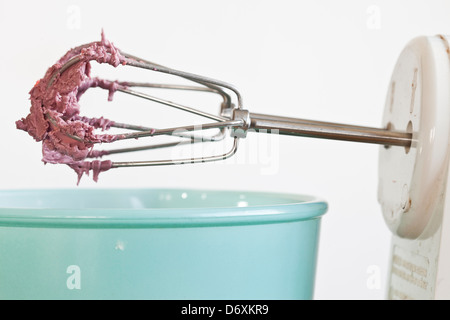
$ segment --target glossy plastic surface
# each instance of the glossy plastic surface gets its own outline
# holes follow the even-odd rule
[[[306,196],[266,193],[223,191],[134,189],[119,190],[114,189],[76,189],[72,190],[24,190],[0,191],[0,299],[312,299],[313,293],[321,214],[326,212],[328,204],[318,199]]]

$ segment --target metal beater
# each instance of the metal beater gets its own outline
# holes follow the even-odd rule
[[[171,75],[191,81],[194,85],[163,84],[128,82],[122,82],[127,85],[116,90],[118,91],[203,117],[212,121],[197,125],[189,125],[162,129],[158,129],[142,126],[115,122],[112,127],[128,129],[137,132],[129,132],[115,135],[115,141],[163,135],[170,135],[180,137],[180,141],[167,143],[102,151],[102,155],[171,147],[180,145],[207,141],[211,142],[223,140],[228,131],[234,141],[230,150],[222,154],[190,158],[143,161],[112,162],[112,168],[200,163],[227,159],[237,152],[239,138],[245,138],[249,130],[256,132],[277,133],[283,135],[288,135],[361,142],[409,148],[412,143],[412,132],[393,131],[388,128],[375,128],[301,119],[254,113],[244,109],[242,96],[235,86],[222,81],[166,67],[123,52],[119,52],[126,58],[126,65]],[[220,114],[212,114],[192,107],[177,103],[134,90],[137,87],[199,91],[219,95],[222,99]],[[208,129],[220,129],[220,133],[212,136],[194,136],[192,132]],[[64,64],[58,72],[60,74],[79,61],[79,56],[75,56]],[[87,44],[80,47],[87,47],[92,44]],[[53,79],[57,76],[56,72]]]

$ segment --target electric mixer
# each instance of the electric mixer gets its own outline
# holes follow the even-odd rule
[[[450,281],[444,272],[450,268],[450,253],[446,252],[445,246],[450,240],[449,201],[446,189],[448,178],[450,120],[450,49],[447,36],[419,37],[410,42],[401,54],[393,74],[389,88],[383,120],[383,129],[290,118],[253,113],[244,109],[241,93],[233,86],[221,81],[165,67],[122,52],[127,65],[164,73],[195,82],[195,86],[140,83],[126,82],[116,90],[194,114],[213,121],[201,124],[161,129],[118,123],[112,125],[137,132],[116,134],[114,141],[163,135],[175,135],[181,140],[173,143],[104,151],[104,155],[202,142],[216,142],[224,139],[229,131],[233,141],[232,148],[223,154],[201,157],[140,161],[112,162],[112,168],[208,162],[225,159],[236,153],[239,140],[245,137],[250,129],[257,132],[275,132],[280,134],[371,143],[380,144],[379,175],[379,199],[385,220],[393,235],[388,297],[394,299],[450,299]],[[142,87],[202,91],[219,95],[223,99],[220,115],[216,115],[183,105],[132,90],[133,87]],[[50,84],[62,73],[81,60],[75,55],[52,77]],[[218,133],[208,136],[194,135],[193,132],[218,128]],[[83,138],[67,133],[68,138],[84,143]],[[57,126],[51,115],[46,115],[48,121]]]

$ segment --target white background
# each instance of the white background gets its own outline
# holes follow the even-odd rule
[[[75,187],[75,175],[67,166],[42,165],[40,145],[24,132],[15,129],[15,121],[27,115],[29,109],[28,92],[49,67],[70,48],[87,42],[99,40],[101,28],[105,29],[106,36],[123,50],[165,65],[227,81],[237,86],[244,97],[245,108],[255,112],[379,127],[390,77],[398,55],[407,42],[416,36],[450,33],[450,1],[440,0],[416,1],[407,0],[387,1],[348,0],[344,1],[241,1],[180,1],[0,1],[0,33],[2,41],[0,53],[1,141],[0,189]],[[158,187],[255,190],[303,193],[323,197],[330,205],[322,224],[315,295],[315,299],[385,299],[390,235],[384,223],[377,201],[377,168],[378,146],[355,143],[291,137],[281,137],[272,158],[273,172],[264,171],[264,163],[231,160],[221,165],[213,164],[143,168],[115,169],[103,174],[97,184],[85,176],[77,188],[126,187]],[[241,143],[240,155],[262,139],[253,134]],[[142,124],[145,115],[130,106],[122,110]],[[106,101],[106,92],[100,98]]]

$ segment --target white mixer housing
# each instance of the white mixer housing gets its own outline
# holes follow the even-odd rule
[[[405,47],[398,60],[389,86],[383,118],[383,126],[397,131],[407,131],[413,134],[413,142],[410,148],[396,147],[381,147],[379,158],[379,182],[378,197],[385,221],[393,234],[392,239],[390,269],[388,279],[388,299],[450,299],[450,192],[447,188],[449,179],[450,103],[450,52],[449,39],[445,36],[415,38]]]

